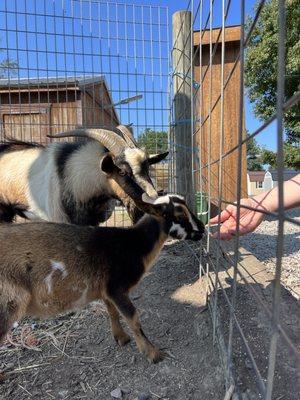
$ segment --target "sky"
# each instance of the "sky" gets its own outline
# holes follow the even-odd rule
[[[194,8],[195,20],[195,28],[199,27],[198,1],[156,0],[102,1],[92,0],[0,0],[0,34],[2,51],[0,57],[18,60],[20,68],[18,72],[18,78],[36,77],[45,79],[60,77],[91,75],[104,75],[115,103],[123,99],[140,94],[144,95],[141,100],[116,107],[122,123],[134,123],[138,135],[147,127],[157,130],[166,130],[169,124],[170,80],[171,21],[173,12]],[[256,138],[260,144],[270,149],[276,148],[276,127],[274,123]],[[252,107],[245,95],[245,112],[246,128],[251,133],[262,123],[253,116]],[[232,0],[226,24],[235,25],[240,23],[240,1]],[[213,27],[221,26],[221,0],[214,0]],[[252,15],[255,0],[245,1],[246,7],[246,15]],[[209,0],[204,0],[203,15],[207,15],[209,8]]]

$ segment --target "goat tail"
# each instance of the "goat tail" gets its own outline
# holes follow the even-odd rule
[[[23,218],[28,219],[30,214],[28,211],[28,207],[22,204],[16,203],[5,203],[0,201],[0,223],[13,223],[17,215]]]

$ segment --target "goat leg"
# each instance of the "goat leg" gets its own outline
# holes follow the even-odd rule
[[[138,348],[140,352],[146,355],[150,362],[156,363],[160,361],[164,358],[164,353],[157,348],[148,340],[141,327],[139,319],[138,314],[133,304],[129,298],[128,295],[119,291],[110,296],[110,299],[115,305],[122,315],[133,332]]]
[[[127,344],[130,340],[130,336],[126,333],[121,325],[120,320],[120,316],[119,312],[111,301],[107,299],[104,299],[110,319],[112,334],[116,342],[121,346],[123,346]]]

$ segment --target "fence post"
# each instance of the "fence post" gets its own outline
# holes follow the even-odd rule
[[[192,122],[191,101],[191,85],[193,81],[192,53],[191,49],[192,15],[191,11],[179,11],[173,14],[173,48],[172,52],[173,70],[173,84],[174,130],[175,158],[176,172],[176,192],[185,196],[187,203],[191,209],[194,209],[193,166],[192,159],[192,141],[191,126]]]

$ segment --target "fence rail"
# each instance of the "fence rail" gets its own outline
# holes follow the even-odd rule
[[[181,79],[181,85],[177,85],[173,94],[172,135],[174,146],[173,151],[184,160],[193,157],[193,194],[198,192],[207,199],[207,214],[212,216],[229,205],[237,207],[236,220],[239,221],[242,208],[256,211],[256,207],[242,206],[241,199],[246,196],[243,184],[246,172],[245,159],[246,144],[252,139],[264,131],[271,123],[276,122],[279,207],[276,213],[265,210],[260,212],[278,219],[276,263],[271,302],[266,300],[251,269],[247,265],[240,243],[239,223],[236,223],[236,233],[233,247],[224,246],[219,232],[216,239],[212,239],[210,234],[216,230],[208,221],[208,234],[206,242],[198,249],[193,247],[195,257],[199,260],[200,270],[200,277],[207,279],[208,306],[212,315],[214,339],[219,345],[222,361],[226,375],[227,400],[233,395],[239,398],[256,398],[271,399],[274,388],[274,381],[280,372],[280,361],[277,355],[285,345],[296,364],[300,360],[299,343],[294,343],[289,336],[288,329],[280,317],[282,256],[283,258],[284,225],[287,221],[299,227],[299,220],[286,214],[283,203],[284,164],[283,160],[284,126],[284,114],[300,100],[300,93],[296,92],[290,99],[284,96],[285,78],[285,4],[284,0],[278,0],[278,27],[277,105],[275,113],[246,137],[245,132],[245,117],[244,60],[248,45],[265,5],[266,1],[258,2],[250,25],[245,23],[245,1],[234,2],[223,0],[219,2],[201,0],[188,2],[187,10],[181,11],[182,26],[173,31],[173,51],[181,52],[183,57],[188,49],[193,48],[190,60],[183,65],[173,58],[173,80]],[[241,315],[242,302],[246,300],[247,305],[252,300],[256,305],[256,314],[263,313],[263,325],[269,329],[267,363],[262,363],[260,355],[257,351],[257,343],[249,336],[248,327]],[[176,112],[176,95],[183,85],[189,85],[191,93],[191,103],[186,105],[185,118],[181,123],[185,128],[185,134],[192,138],[191,148],[176,146],[178,116]],[[239,38],[233,53],[229,33],[230,25],[227,19],[234,7],[240,9],[238,22]],[[187,181],[189,177],[184,170],[178,169],[176,173],[177,180]],[[231,85],[235,86],[235,95],[229,98]],[[229,130],[228,125],[233,118],[233,129]],[[188,28],[184,25],[187,21],[192,21]],[[222,221],[218,218],[218,233]],[[228,171],[229,162],[233,167]],[[235,106],[230,106],[230,102],[235,102]],[[276,373],[276,361],[279,367]]]

